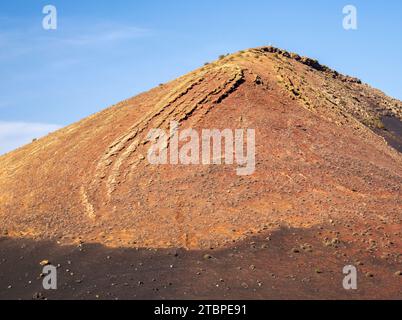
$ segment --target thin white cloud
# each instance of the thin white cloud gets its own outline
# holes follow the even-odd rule
[[[9,107],[10,103],[9,102],[1,101],[0,102],[0,109],[4,108]]]
[[[45,52],[56,49],[64,50],[73,47],[88,47],[100,45],[111,44],[150,36],[153,34],[151,30],[134,26],[105,23],[96,23],[84,25],[77,23],[71,22],[68,27],[59,26],[57,30],[49,31],[27,27],[28,28],[19,28],[0,31],[0,58],[6,58],[29,54],[36,51]]]
[[[33,51],[34,47],[32,43],[32,37],[25,39],[23,35],[27,32],[21,31],[4,31],[0,33],[0,60],[3,59],[15,58],[21,56],[29,54]]]
[[[21,122],[8,122],[0,121],[0,155],[4,154],[28,143],[32,142],[33,139],[39,138],[44,136],[51,132],[55,131],[61,128],[61,126],[52,124],[35,123]]]
[[[114,42],[127,40],[144,37],[150,35],[150,31],[149,30],[136,27],[126,26],[121,26],[117,27],[98,27],[98,29],[90,30],[83,34],[79,35],[61,37],[57,39],[61,43],[69,45],[82,46],[95,45]]]

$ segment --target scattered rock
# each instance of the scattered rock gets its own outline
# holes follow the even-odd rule
[[[40,263],[41,266],[46,266],[50,264],[50,261],[48,260],[42,260]]]
[[[43,294],[38,292],[36,293],[34,293],[32,298],[35,300],[43,300],[44,298]]]

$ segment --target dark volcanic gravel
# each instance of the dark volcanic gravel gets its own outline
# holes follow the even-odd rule
[[[34,242],[27,240],[0,239],[0,299],[187,299],[370,299],[375,298],[402,299],[402,277],[397,275],[400,268],[400,256],[389,256],[383,259],[372,256],[352,242],[345,244],[336,239],[323,244],[324,233],[331,233],[331,226],[319,229],[299,230],[284,228],[271,234],[260,234],[223,250],[189,251],[178,249],[109,249],[100,245],[86,244],[62,247],[50,242]],[[58,290],[47,291],[42,288],[42,280],[40,276],[43,267],[39,264],[45,260],[58,267]],[[358,291],[347,291],[342,288],[343,266],[353,263],[358,269]]]

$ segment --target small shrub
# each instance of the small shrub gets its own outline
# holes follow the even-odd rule
[[[384,130],[385,128],[385,126],[381,120],[382,119],[377,118],[373,120],[373,124],[377,129]]]

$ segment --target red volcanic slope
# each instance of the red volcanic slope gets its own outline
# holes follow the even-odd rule
[[[98,243],[111,247],[135,247],[199,249],[224,246],[265,230],[273,231],[285,226],[307,230],[326,224],[341,225],[351,231],[338,240],[373,247],[377,255],[401,248],[402,176],[402,155],[388,145],[382,135],[396,142],[400,137],[384,129],[383,118],[402,119],[402,103],[383,94],[356,79],[339,74],[314,60],[271,47],[263,47],[240,52],[226,57],[152,90],[125,101],[8,154],[0,157],[0,231],[3,236],[41,240],[54,239],[63,245],[80,241]],[[237,165],[166,165],[160,166],[150,165],[145,156],[149,147],[146,137],[151,128],[168,129],[172,120],[179,122],[181,129],[256,129],[256,172],[251,176],[236,176]],[[380,227],[387,228],[369,239],[360,234]]]

